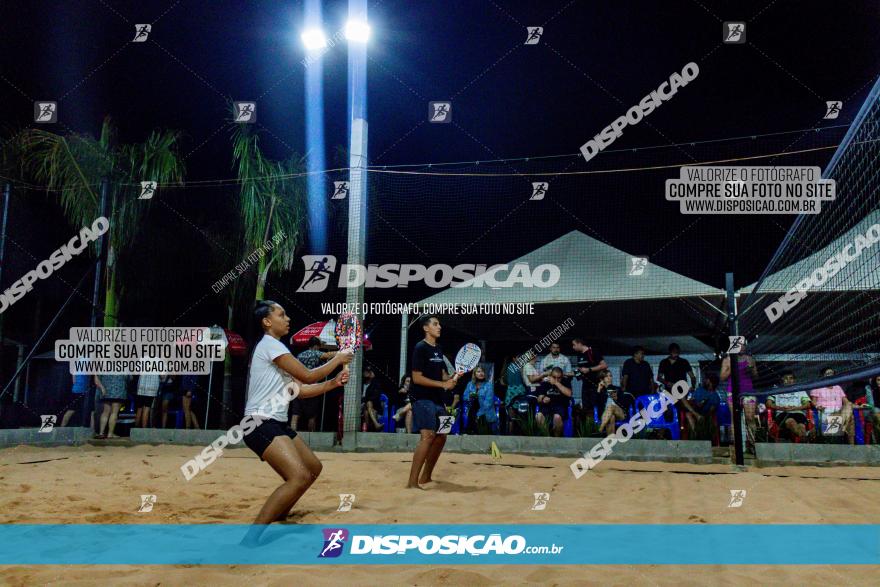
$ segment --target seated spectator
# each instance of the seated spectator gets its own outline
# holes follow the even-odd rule
[[[785,393],[770,395],[766,401],[767,408],[774,411],[773,418],[780,430],[786,430],[792,438],[804,439],[808,436],[806,428],[807,420],[806,410],[810,409],[811,403],[809,395],[803,391],[794,391]],[[784,372],[782,379],[782,386],[790,386],[796,384],[795,375],[791,372]]]
[[[839,385],[813,389],[809,395],[820,414],[820,418],[826,426],[830,416],[841,416],[841,428],[844,432],[850,444],[854,444],[854,429],[852,405],[848,400],[844,391]],[[821,372],[822,377],[833,377],[835,373],[832,368],[826,367]]]
[[[645,348],[638,346],[633,349],[632,358],[627,359],[624,363],[621,370],[621,390],[635,397],[654,394],[655,389],[653,371],[651,367],[644,359],[645,353]]]
[[[493,382],[488,380],[484,368],[479,366],[474,369],[471,379],[464,390],[464,395],[469,403],[469,411],[468,426],[469,432],[474,433],[478,430],[478,422],[490,426],[496,423],[498,418],[495,412]]]
[[[688,360],[680,356],[680,346],[673,342],[668,347],[669,355],[661,361],[658,367],[658,380],[667,392],[671,392],[673,386],[680,381],[689,382],[689,391],[695,390],[697,383],[693,369]],[[689,405],[689,401],[686,397],[680,400],[680,405],[686,412],[690,413],[694,412]],[[666,419],[671,422],[674,417],[673,410],[668,410],[665,415]]]
[[[880,442],[880,376],[873,376],[867,388],[867,395],[868,403],[872,408],[874,442]]]
[[[853,417],[859,417],[857,413],[862,413],[863,422],[867,425],[873,423],[875,407],[873,400],[873,394],[870,385],[863,380],[858,380],[852,382],[847,388],[845,392],[854,412]],[[870,444],[872,440],[867,435],[866,430],[864,443]]]
[[[502,384],[506,385],[506,393],[504,401],[504,405],[508,414],[507,430],[509,435],[514,433],[514,422],[517,415],[517,411],[514,403],[520,398],[525,396],[526,390],[523,380],[522,370],[518,364],[519,356],[514,355],[506,367],[502,376]]]
[[[687,421],[690,429],[692,433],[696,433],[698,423],[702,423],[707,420],[711,421],[720,404],[720,397],[717,391],[719,384],[719,377],[713,373],[709,373],[703,378],[702,385],[696,388],[692,393],[688,402],[683,404],[685,408]]]
[[[599,430],[608,436],[614,434],[616,430],[616,421],[625,420],[629,403],[623,399],[623,391],[618,387],[613,385],[613,377],[610,370],[605,370],[601,372],[601,378],[598,384],[598,391],[605,404],[601,418]]]
[[[547,377],[538,388],[538,398],[539,412],[535,418],[539,426],[543,426],[548,419],[552,422],[552,435],[560,438],[563,434],[564,422],[568,417],[568,407],[573,390],[563,384],[563,369],[554,366]]]
[[[397,410],[393,417],[395,422],[399,422],[401,418],[404,418],[406,431],[412,433],[412,399],[410,395],[410,390],[412,382],[411,375],[405,373],[401,380],[398,391],[398,402],[404,402],[404,405]]]
[[[375,379],[375,375],[371,366],[365,366],[363,370],[363,393],[362,398],[363,406],[362,411],[363,419],[362,417],[363,427],[368,431],[382,431],[383,425],[379,418],[379,414],[383,411],[383,406],[381,398],[382,392],[379,383]]]

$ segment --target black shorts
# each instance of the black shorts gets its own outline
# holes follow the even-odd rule
[[[297,434],[287,423],[270,418],[265,420],[250,433],[244,436],[244,443],[263,460],[263,454],[275,438],[279,436],[287,436],[292,439],[296,438]]]
[[[155,398],[154,396],[150,396],[136,395],[135,402],[135,407],[138,408],[146,407],[149,408],[151,407]]]
[[[539,409],[546,419],[551,420],[553,419],[554,415],[558,414],[564,422],[568,419],[568,407],[563,405],[557,405],[549,404],[545,405],[541,404]]]
[[[436,431],[439,426],[439,417],[447,415],[447,411],[443,405],[437,404],[431,400],[416,400],[413,404],[412,412],[413,414],[413,420],[412,429],[415,431],[427,430]]]
[[[774,415],[774,420],[776,421],[777,425],[781,426],[784,424],[785,420],[790,418],[794,420],[799,424],[806,424],[807,420],[806,416],[802,413],[796,412],[792,412],[780,411]]]

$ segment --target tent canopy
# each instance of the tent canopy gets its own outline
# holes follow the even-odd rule
[[[499,304],[534,303],[534,314],[500,315],[445,315],[442,322],[472,339],[510,342],[520,346],[521,341],[537,341],[567,320],[574,325],[562,337],[582,336],[602,346],[604,352],[629,352],[630,344],[637,339],[652,350],[665,352],[668,342],[686,340],[697,350],[706,350],[724,319],[722,308],[726,292],[649,262],[639,274],[633,275],[633,256],[578,231],[573,231],[507,264],[510,268],[517,263],[527,263],[532,271],[544,263],[559,266],[560,277],[556,284],[548,288],[528,287],[517,284],[512,287],[452,287],[422,300],[420,304]],[[496,280],[504,281],[508,273],[500,272]],[[691,338],[698,336],[704,339],[703,344]]]
[[[875,210],[841,236],[809,256],[778,271],[767,276],[760,288],[759,294],[780,294],[784,293],[809,276],[836,254],[842,251],[847,245],[854,244],[857,236],[862,235],[873,225],[880,223],[880,210]],[[880,246],[875,245],[864,249],[859,257],[846,265],[833,277],[820,286],[810,288],[810,292],[818,292],[833,293],[851,291],[865,291],[880,290]],[[737,291],[737,295],[753,293],[757,281]]]
[[[518,284],[513,287],[458,287],[448,288],[423,300],[422,304],[456,303],[465,304],[498,303],[524,303],[547,304],[633,300],[648,300],[703,296],[724,297],[724,291],[684,276],[649,262],[640,274],[631,276],[634,256],[599,241],[579,231],[575,230],[507,264],[512,266],[518,263],[527,263],[532,271],[544,263],[559,266],[560,280],[551,287],[524,287]],[[498,280],[503,281],[507,272],[500,272]]]

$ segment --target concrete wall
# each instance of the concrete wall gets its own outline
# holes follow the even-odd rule
[[[513,453],[577,458],[587,452],[602,439],[595,438],[568,438],[501,436],[449,436],[444,450],[451,452],[476,453],[488,454],[493,440],[502,453]],[[625,443],[617,443],[608,459],[643,461],[659,460],[673,462],[712,463],[711,441],[666,441],[633,439]],[[414,434],[361,433],[356,433],[356,439],[353,443],[346,434],[344,449],[369,452],[412,452],[420,438]]]
[[[499,436],[464,436],[448,436],[445,450],[452,452],[488,454],[493,440],[503,453],[513,453],[577,458],[597,444],[600,439]],[[609,459],[646,461],[657,460],[675,462],[710,463],[713,459],[709,441],[663,441],[634,439],[614,447]],[[411,453],[420,439],[416,434],[347,433],[342,447],[334,445],[335,433],[303,433],[299,435],[315,451],[390,452]],[[52,433],[42,434],[33,429],[0,430],[0,447],[15,446],[21,444],[42,445],[82,444],[91,441],[92,431],[87,428],[55,428]],[[215,430],[150,429],[136,428],[131,431],[130,443],[135,444],[173,444],[202,447],[211,443],[227,431]]]
[[[770,466],[794,464],[799,465],[880,465],[880,445],[856,445],[785,443],[756,443],[756,461],[758,466]]]
[[[95,433],[88,427],[55,427],[49,432],[39,432],[38,428],[26,429],[0,429],[0,447],[13,447],[19,445],[53,446],[62,445],[77,445],[85,443]]]

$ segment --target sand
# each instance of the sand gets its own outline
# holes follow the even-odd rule
[[[770,523],[880,523],[880,469],[859,467],[779,467],[736,472],[728,465],[606,462],[578,481],[567,468],[572,459],[507,455],[495,462],[487,455],[445,454],[435,473],[436,482],[423,491],[403,489],[409,468],[409,456],[402,453],[317,453],[324,464],[323,474],[296,507],[289,523],[332,524],[399,523],[495,523],[518,524],[589,523],[677,523],[681,524]],[[178,467],[197,452],[194,446],[94,446],[48,448],[22,447],[0,450],[0,523],[230,523],[249,524],[269,493],[280,483],[276,474],[246,449],[232,450],[191,481],[185,481]],[[113,566],[0,566],[0,581],[10,585],[292,585],[493,585],[497,584],[724,585],[799,583],[845,585],[878,584],[879,567],[807,566],[548,566],[335,566],[331,567],[231,565],[194,567],[190,565]],[[158,503],[150,514],[136,513],[141,494],[156,494]],[[357,502],[351,512],[336,512],[339,493],[355,493]],[[551,492],[551,501],[545,511],[531,511],[534,492]],[[741,508],[727,508],[731,489],[747,489],[746,500]]]

